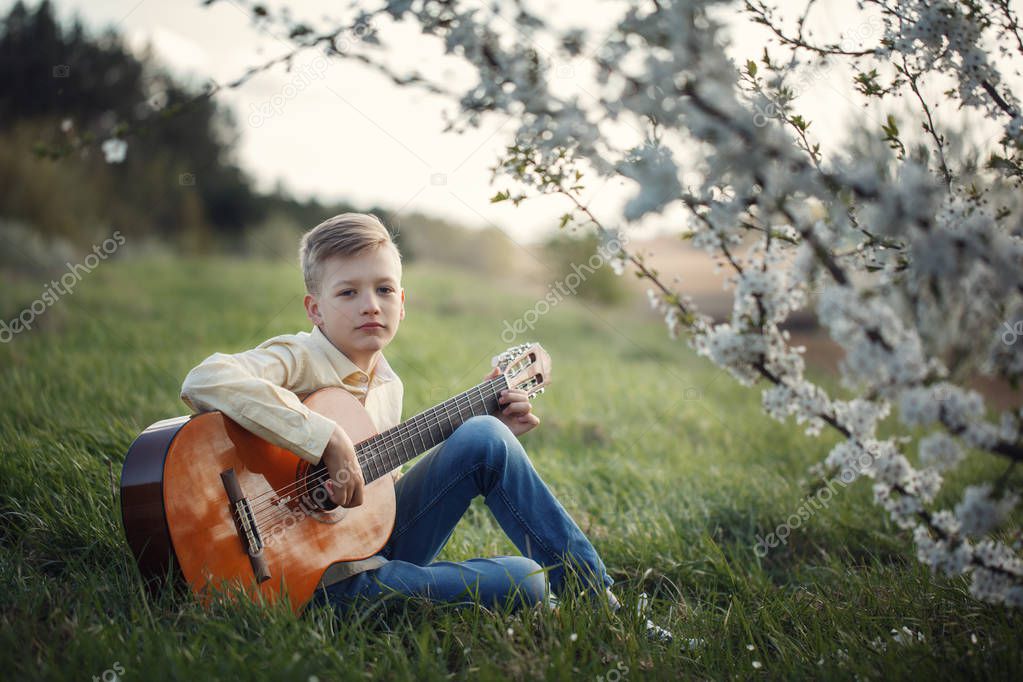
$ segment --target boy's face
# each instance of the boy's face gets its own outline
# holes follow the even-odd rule
[[[396,252],[391,247],[381,247],[355,256],[335,256],[324,262],[319,295],[306,295],[304,301],[309,319],[320,328],[325,335],[357,365],[366,372],[377,352],[385,347],[396,334],[399,323],[405,317],[404,292],[400,284],[401,269]]]

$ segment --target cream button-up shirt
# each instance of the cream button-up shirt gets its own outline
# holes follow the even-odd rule
[[[297,397],[327,386],[341,386],[362,402],[379,432],[401,423],[403,384],[381,352],[369,374],[359,368],[322,333],[318,326],[311,331],[273,337],[253,349],[234,354],[214,353],[188,373],[181,388],[181,399],[195,412],[218,410],[255,435],[290,451],[313,464],[318,464],[335,426],[334,421],[309,409]],[[395,481],[400,475],[400,466],[391,473]]]

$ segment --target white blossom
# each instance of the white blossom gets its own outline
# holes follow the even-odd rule
[[[914,630],[906,626],[900,628],[891,630],[891,634],[894,641],[901,645],[906,645],[925,642],[925,636],[920,632]]]
[[[684,229],[693,247],[709,254],[727,270],[733,305],[726,320],[710,321],[681,293],[651,287],[649,301],[674,339],[686,330],[694,350],[747,386],[760,382],[763,410],[775,420],[794,419],[812,437],[828,429],[843,436],[823,462],[844,478],[871,477],[875,500],[900,528],[911,530],[919,560],[948,576],[971,573],[971,593],[977,598],[1018,607],[1023,599],[1023,569],[1016,549],[984,537],[1007,518],[1017,499],[1012,489],[994,500],[989,483],[969,486],[955,510],[932,510],[946,473],[964,461],[968,447],[1003,454],[1021,446],[1021,411],[1004,412],[990,421],[983,395],[964,386],[964,378],[983,372],[1010,384],[1023,379],[1023,207],[1008,157],[1021,151],[1023,107],[1003,78],[1001,65],[1015,53],[1012,31],[956,0],[917,0],[875,4],[883,18],[882,40],[872,40],[874,64],[905,63],[929,82],[950,81],[949,96],[972,122],[985,118],[1002,131],[982,152],[1004,156],[1003,163],[979,167],[945,144],[941,155],[908,153],[873,127],[855,127],[841,151],[812,156],[784,116],[764,114],[769,104],[788,117],[801,110],[798,96],[777,92],[792,83],[772,75],[743,79],[727,53],[713,0],[669,0],[628,5],[590,60],[580,45],[588,30],[547,26],[539,19],[517,21],[511,31],[460,0],[437,13],[432,5],[398,0],[386,6],[394,18],[412,18],[477,71],[459,101],[466,125],[478,125],[484,112],[504,113],[516,119],[515,142],[523,154],[506,159],[502,169],[537,194],[574,193],[559,181],[580,166],[603,178],[635,182],[635,190],[614,222],[632,221],[675,207],[688,211]],[[841,397],[806,379],[802,347],[791,344],[786,325],[796,315],[812,315],[840,349]],[[549,80],[550,65],[560,55],[592,67],[592,93],[561,92]],[[900,448],[922,427],[929,431],[919,442],[919,470]],[[612,249],[608,259],[615,274],[624,273],[629,253]],[[538,54],[533,46],[542,32],[547,41],[559,54]],[[899,418],[886,423],[898,435],[876,434],[892,407]],[[952,133],[938,116],[935,133],[946,139]],[[922,120],[900,120],[900,130],[919,129]],[[907,94],[905,82],[894,84],[897,96]],[[919,642],[909,629],[892,633]]]
[[[1001,523],[1018,502],[1018,496],[1014,494],[1007,495],[998,500],[991,498],[992,488],[990,482],[977,485],[971,485],[966,488],[962,501],[954,508],[963,532],[976,536],[982,536]]]
[[[104,141],[101,147],[104,154],[106,163],[119,163],[123,162],[126,156],[127,148],[127,144],[123,139],[117,138],[111,138]]]
[[[946,471],[954,468],[962,459],[964,454],[962,449],[956,441],[945,433],[941,432],[934,432],[921,440],[919,446],[920,462],[927,467],[931,467],[940,471]]]
[[[669,149],[659,144],[649,143],[633,150],[629,157],[621,162],[618,169],[623,176],[631,178],[639,184],[639,193],[626,204],[624,214],[626,220],[634,221],[651,212],[660,211],[665,205],[678,199],[681,192],[678,168]]]

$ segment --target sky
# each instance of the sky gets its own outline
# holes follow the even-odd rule
[[[532,242],[555,230],[559,217],[569,208],[564,197],[539,197],[515,207],[508,203],[491,204],[489,198],[508,183],[491,184],[491,168],[510,139],[515,123],[504,115],[489,114],[477,130],[444,133],[444,112],[454,113],[454,104],[439,96],[395,84],[367,67],[310,50],[296,59],[289,74],[282,65],[255,77],[238,89],[220,91],[217,99],[232,110],[239,125],[238,162],[262,191],[280,184],[295,197],[350,201],[358,206],[379,205],[402,212],[416,211],[443,217],[471,226],[496,226],[521,243]],[[77,14],[91,30],[114,26],[137,51],[149,43],[159,58],[178,75],[202,84],[211,78],[220,83],[232,81],[249,69],[291,49],[292,45],[275,30],[252,25],[250,11],[233,0],[221,0],[206,8],[197,0],[54,0],[57,15],[67,23]],[[801,100],[817,131],[840,131],[852,114],[883,119],[879,113],[863,113],[849,97],[846,72],[836,65],[813,75]],[[395,66],[417,66],[453,85],[466,81],[457,61],[445,62],[439,46],[410,27],[382,35],[384,43],[401,47],[387,55]],[[624,4],[605,0],[580,13],[570,4],[535,0],[529,4],[557,24],[583,23],[594,30],[595,42]],[[610,225],[636,187],[626,180],[599,181],[595,177],[585,193],[593,211]],[[736,22],[732,58],[756,58],[767,40],[761,29]],[[851,24],[838,8],[854,3],[826,0],[821,30],[870,32],[870,27]],[[630,235],[641,237],[679,230],[682,215],[671,213],[650,217],[630,230]],[[316,20],[333,13],[330,2],[312,0],[291,5],[294,17]],[[558,88],[577,89],[581,97],[593,97],[586,83],[569,73],[557,73]],[[6,14],[13,2],[0,0],[0,6]]]

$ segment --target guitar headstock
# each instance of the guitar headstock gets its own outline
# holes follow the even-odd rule
[[[551,358],[538,343],[523,343],[509,348],[492,359],[492,366],[497,367],[504,375],[510,388],[522,390],[527,393],[527,397],[531,398],[542,393],[551,380]]]

